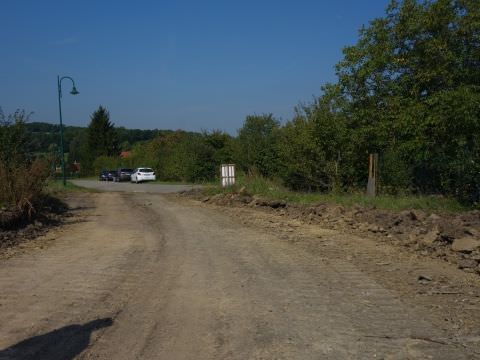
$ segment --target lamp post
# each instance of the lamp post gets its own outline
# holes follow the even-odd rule
[[[65,160],[64,157],[64,147],[63,130],[62,113],[61,102],[62,92],[61,87],[61,83],[63,79],[67,79],[71,80],[72,84],[72,89],[70,94],[75,95],[79,94],[75,86],[75,82],[71,77],[67,76],[62,76],[64,77],[57,76],[58,96],[59,107],[60,129],[60,134],[61,156],[61,161],[62,171],[63,185],[66,186]]]

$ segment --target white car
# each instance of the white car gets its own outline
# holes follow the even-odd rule
[[[156,180],[156,176],[154,170],[150,168],[146,168],[140,167],[142,168],[136,168],[131,175],[131,182],[139,183],[143,181],[154,181]]]

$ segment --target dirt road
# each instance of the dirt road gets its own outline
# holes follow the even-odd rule
[[[150,183],[141,183],[137,184],[128,182],[123,182],[103,181],[83,179],[78,179],[76,180],[71,180],[72,183],[79,186],[96,190],[112,192],[148,193],[174,193],[184,191],[188,191],[194,189],[201,188],[201,185],[174,184]]]
[[[191,201],[158,194],[99,193],[78,195],[70,200],[76,216],[65,226],[0,260],[0,359],[303,359],[472,359],[480,357],[480,339],[475,321],[479,311],[479,285],[475,278],[435,262],[427,262],[378,249],[375,243],[320,229],[304,227],[249,210],[237,210],[209,207]],[[429,288],[417,282],[417,271],[435,275],[430,282],[442,287]],[[454,280],[463,285],[457,293],[431,296],[440,288],[445,292]],[[386,260],[396,259],[397,268],[388,267],[372,257],[380,254]]]

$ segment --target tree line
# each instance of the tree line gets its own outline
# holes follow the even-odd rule
[[[379,190],[384,193],[441,194],[452,196],[469,203],[478,202],[480,195],[480,7],[477,0],[393,1],[389,4],[384,16],[373,20],[360,30],[357,44],[343,49],[343,57],[336,66],[337,82],[323,85],[320,97],[296,106],[292,119],[282,123],[270,113],[249,115],[235,136],[216,130],[199,133],[155,130],[142,139],[126,140],[125,134],[129,130],[114,127],[106,108],[100,106],[92,115],[89,127],[79,132],[69,140],[69,162],[80,161],[83,175],[92,175],[103,169],[125,166],[152,166],[160,179],[197,182],[215,180],[221,163],[235,163],[241,172],[260,175],[277,181],[292,189],[302,191],[357,191],[366,187],[368,170],[368,154],[379,153]],[[118,155],[121,150],[130,150],[130,157],[121,159]]]
[[[134,156],[157,167],[164,178],[190,180],[213,179],[217,173],[219,162],[235,162],[242,171],[257,173],[280,181],[290,188],[305,191],[348,191],[365,187],[367,180],[368,154],[378,152],[380,160],[379,169],[381,191],[385,193],[442,194],[453,196],[469,203],[479,201],[480,139],[480,7],[477,0],[449,0],[427,1],[405,0],[391,1],[384,16],[373,20],[359,31],[359,38],[356,44],[343,49],[343,57],[336,67],[337,81],[323,86],[321,95],[312,102],[296,106],[294,118],[282,124],[270,114],[248,116],[235,138],[218,131],[196,134],[178,132],[164,135],[134,148]]]
[[[29,147],[33,153],[42,154],[52,152],[52,144],[57,147],[60,130],[60,125],[42,122],[27,122],[24,127],[30,134]],[[124,127],[115,127],[115,135],[118,142],[118,146],[120,150],[130,150],[134,143],[151,140],[164,130],[153,129],[155,130],[134,129],[127,129]],[[86,139],[87,127],[71,126],[64,126],[64,140],[66,152],[68,153],[72,142],[74,150],[79,148],[80,144]]]

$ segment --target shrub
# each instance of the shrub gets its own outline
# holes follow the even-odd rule
[[[25,216],[30,218],[36,210],[35,208],[41,197],[42,191],[46,185],[46,182],[49,176],[49,167],[45,160],[37,159],[32,162],[27,164],[19,164],[13,167],[7,166],[4,162],[0,162],[0,203],[9,206],[15,206],[18,210],[20,216]]]
[[[119,157],[111,156],[98,156],[93,163],[93,167],[95,174],[96,175],[97,175],[103,170],[114,170],[121,166],[121,160]]]
[[[29,141],[28,134],[25,127],[25,123],[29,116],[23,111],[18,110],[13,114],[6,118],[0,108],[0,205],[15,209],[15,213],[18,218],[26,217],[30,218],[35,211],[36,204],[39,200],[49,174],[49,169],[48,165],[44,160],[38,159],[34,159],[28,147]]]

